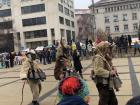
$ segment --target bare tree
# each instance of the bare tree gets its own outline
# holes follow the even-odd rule
[[[92,15],[88,14],[81,14],[81,15],[77,21],[77,23],[79,27],[79,29],[77,39],[81,41],[81,40],[92,39],[92,26],[91,17],[90,16]]]

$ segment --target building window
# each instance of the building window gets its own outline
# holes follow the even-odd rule
[[[138,8],[138,4],[136,4],[136,8]]]
[[[47,30],[45,28],[44,30],[40,30],[30,31],[24,32],[25,38],[26,39],[38,38],[43,37],[47,37]]]
[[[119,6],[117,6],[117,11],[119,11]]]
[[[114,8],[114,11],[116,11],[116,5]]]
[[[21,2],[26,2],[31,1],[33,0],[21,0]]]
[[[134,23],[133,26],[133,28],[136,32],[138,29],[138,23]]]
[[[123,4],[123,10],[127,9],[126,8],[125,4],[124,6]]]
[[[64,24],[64,18],[59,16],[59,20],[60,24]]]
[[[32,13],[45,11],[45,4],[37,4],[39,5],[35,5],[29,6],[21,7],[21,13],[23,14],[27,14]]]
[[[79,32],[83,31],[82,30],[82,27],[79,27]]]
[[[63,0],[60,0],[61,3],[63,3]]]
[[[68,43],[71,43],[72,39],[71,32],[70,30],[66,30],[67,40]]]
[[[120,10],[122,10],[122,6],[120,6]]]
[[[72,31],[72,39],[74,43],[75,41],[75,31]]]
[[[124,31],[128,31],[128,24],[127,24],[125,25],[124,26]]]
[[[54,40],[52,40],[52,44],[55,45],[56,41]]]
[[[51,36],[54,37],[55,37],[55,29],[53,28],[51,28]]]
[[[123,21],[128,21],[128,19],[127,14],[123,14]]]
[[[65,30],[64,29],[60,29],[61,35],[61,37],[64,37],[65,33]]]
[[[132,9],[136,9],[137,7],[137,5],[135,4],[130,4],[130,8]]]
[[[132,4],[129,4],[130,9],[134,9],[133,8]]]
[[[71,8],[75,7],[74,6],[74,4],[72,0],[71,2]]]
[[[107,12],[107,8],[105,8],[105,12]]]
[[[129,5],[126,5],[126,9],[129,9]]]
[[[118,19],[118,15],[114,15],[114,22],[118,22],[119,20]]]
[[[111,12],[113,12],[113,7],[111,7]]]
[[[17,34],[17,39],[20,40],[21,40],[20,33],[20,32],[15,33]]]
[[[71,26],[74,27],[75,27],[74,21],[71,21]]]
[[[105,29],[106,32],[110,32],[110,27],[108,25]]]
[[[28,26],[39,25],[46,24],[46,17],[36,17],[38,18],[34,18],[24,19],[22,20],[23,26]]]
[[[70,14],[69,8],[68,10],[65,6],[65,14],[69,16]]]
[[[13,27],[13,22],[11,21],[6,21],[4,22],[0,22],[0,29],[12,29]]]
[[[69,26],[70,26],[70,20],[66,19],[65,18],[66,25]]]
[[[0,10],[0,17],[4,17],[11,16],[11,9],[6,9],[4,10]]]
[[[62,2],[66,3],[65,0]]]
[[[97,8],[96,11],[97,14],[99,12]]]
[[[109,16],[106,16],[105,19],[105,23],[109,23],[110,21],[109,20]]]
[[[132,13],[132,20],[137,20],[137,13]]]
[[[4,5],[10,6],[11,4],[11,0],[0,0],[0,2],[3,6]]]
[[[63,13],[63,5],[59,4],[58,3],[59,11]]]
[[[118,32],[119,30],[119,26],[114,26],[115,30],[115,32]]]
[[[110,8],[108,8],[108,12],[110,12]]]
[[[75,12],[71,11],[71,17],[74,17],[74,13]]]
[[[26,44],[27,48],[33,48],[34,49],[38,47],[39,46],[48,46],[48,41],[38,41],[34,42],[27,42]]]

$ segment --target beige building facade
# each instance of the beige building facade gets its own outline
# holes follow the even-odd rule
[[[112,35],[112,37],[114,37],[124,35],[128,35],[137,36],[140,23],[140,0],[100,0],[99,2],[95,3],[95,15],[96,29],[101,29]]]
[[[35,48],[39,46],[46,46],[50,44],[55,44],[55,43],[60,41],[61,37],[61,36],[68,42],[75,39],[75,24],[74,19],[75,21],[74,10],[74,5],[73,0],[7,0],[7,3],[4,4],[1,0],[0,15],[0,17],[4,18],[6,20],[11,20],[13,25],[12,28],[13,28],[11,32],[14,34],[15,51],[21,50],[27,48]],[[7,15],[4,14],[7,13]],[[2,18],[1,21],[2,23]]]

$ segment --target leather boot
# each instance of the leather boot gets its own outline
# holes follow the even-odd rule
[[[38,105],[40,104],[36,101],[32,101],[32,105]]]

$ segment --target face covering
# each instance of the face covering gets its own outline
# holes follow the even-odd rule
[[[28,54],[27,57],[31,60],[35,60],[36,59],[36,55],[34,54]]]
[[[27,56],[31,61],[32,59],[31,54],[28,54]]]

